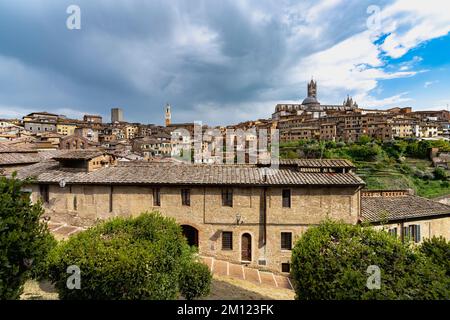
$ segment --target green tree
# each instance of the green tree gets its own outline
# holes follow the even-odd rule
[[[435,237],[435,236],[430,239],[425,239],[420,247],[420,251],[430,258],[432,262],[442,267],[446,270],[446,274],[450,277],[450,241],[448,241],[442,237]]]
[[[61,299],[77,299],[122,300],[145,299],[159,300],[174,299],[178,298],[186,278],[182,277],[186,268],[190,268],[195,261],[195,257],[182,233],[181,228],[173,219],[164,217],[154,211],[153,213],[144,213],[135,218],[116,218],[98,225],[78,234],[59,244],[51,253],[49,259],[49,278],[55,285]],[[197,273],[194,278],[189,278],[191,285],[199,289],[191,292],[190,298],[195,298],[207,292],[210,284],[210,278],[209,273]],[[80,271],[80,289],[69,289],[66,284],[68,277],[67,270],[69,266],[77,266]]]
[[[450,299],[450,282],[443,268],[433,263],[423,254],[384,231],[377,231],[372,228],[329,221],[325,221],[316,227],[309,228],[296,244],[292,253],[292,260],[291,275],[293,279],[297,299],[436,299]],[[368,289],[367,284],[369,276],[367,272],[369,266],[377,266],[381,272],[380,289]]]
[[[0,177],[0,299],[18,299],[22,292],[24,283],[33,275],[38,275],[44,264],[49,250],[56,244],[45,223],[40,220],[44,211],[39,203],[35,204],[31,204],[29,193],[22,192],[25,182],[16,179],[14,175],[11,179]]]
[[[189,263],[185,265],[181,274],[180,281],[180,289],[181,293],[187,300],[191,300],[197,297],[205,296],[209,294],[210,290],[210,284],[212,277],[208,267],[205,264],[197,262]]]

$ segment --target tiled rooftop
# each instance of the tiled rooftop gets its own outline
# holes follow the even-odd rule
[[[380,192],[375,192],[372,194],[363,192],[361,199],[361,213],[363,221],[372,222],[392,221],[397,220],[416,218],[442,215],[445,214],[450,214],[450,206],[428,199],[408,194],[407,192],[401,192],[397,190],[383,192],[383,196]]]
[[[90,172],[84,172],[77,170],[60,167],[58,162],[50,160],[23,168],[18,171],[19,178],[34,177],[41,183],[58,183],[63,179],[69,184],[122,184],[143,185],[147,184],[176,185],[278,185],[306,185],[327,186],[331,185],[340,186],[358,186],[365,185],[363,181],[353,173],[341,173],[301,172],[297,169],[290,168],[275,170],[266,175],[267,169],[249,165],[205,165],[162,163],[137,163],[107,167]]]
[[[53,159],[58,160],[89,160],[102,155],[105,153],[103,151],[93,150],[75,150],[73,151],[69,151],[59,155],[53,158]]]
[[[0,150],[0,165],[15,165],[34,164],[44,160],[46,160],[56,156],[62,153],[60,150],[45,151],[29,150],[12,150],[8,150],[10,151]]]

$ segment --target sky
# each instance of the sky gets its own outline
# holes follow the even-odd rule
[[[45,111],[80,118],[85,114],[101,114],[109,122],[111,107],[123,108],[125,120],[132,122],[163,124],[166,102],[172,105],[172,122],[187,122],[200,121],[212,125],[223,125],[270,117],[277,103],[299,103],[306,97],[306,84],[312,78],[318,82],[318,100],[324,104],[342,104],[348,94],[363,108],[383,108],[412,106],[414,110],[446,109],[450,99],[450,0],[402,0],[382,1],[346,0],[298,1],[276,0],[233,1],[197,0],[58,0],[0,0],[0,118],[21,117],[33,111]],[[66,25],[78,21],[72,11],[66,11],[70,5],[77,5],[80,10],[80,29],[69,29]]]

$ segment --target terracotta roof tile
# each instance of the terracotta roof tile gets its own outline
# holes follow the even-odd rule
[[[374,197],[361,196],[361,212],[363,221],[374,222],[380,222],[385,220],[389,221],[433,216],[446,214],[450,214],[450,206],[428,199],[411,195],[402,195],[404,196],[384,197],[386,196]]]
[[[88,172],[60,167],[59,163],[55,161],[48,161],[29,166],[18,171],[19,178],[34,177],[41,183],[59,183],[63,178],[67,183],[78,184],[163,184],[194,185],[319,185],[334,185],[357,186],[364,185],[363,181],[353,173],[331,173],[301,172],[295,169],[281,169],[271,171],[267,169],[249,165],[203,165],[167,163],[135,163],[101,168],[95,171]]]

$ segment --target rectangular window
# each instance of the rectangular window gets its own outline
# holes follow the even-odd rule
[[[183,206],[190,206],[190,189],[181,189],[181,193],[182,203]]]
[[[288,232],[282,232],[281,235],[281,249],[284,250],[291,250],[292,248],[292,233]]]
[[[41,198],[44,203],[49,203],[49,185],[39,185],[40,190],[40,194]]]
[[[283,189],[282,192],[282,206],[285,208],[290,208],[291,206],[291,190],[289,189]]]
[[[420,225],[408,225],[410,226],[405,226],[403,229],[404,239],[406,240],[410,239],[414,241],[415,243],[419,243],[421,240],[421,238]]]
[[[283,263],[282,262],[281,267],[282,270],[280,270],[284,273],[289,273],[290,271],[290,263]]]
[[[396,228],[391,228],[388,230],[389,234],[395,237],[397,237],[397,228],[395,227]]]
[[[160,193],[160,188],[154,188],[153,191],[153,206],[161,206]]]
[[[222,232],[222,250],[231,250],[233,249],[232,242],[232,232]]]
[[[222,206],[226,206],[231,207],[233,206],[233,190],[229,188],[225,188],[227,189],[222,189]]]

